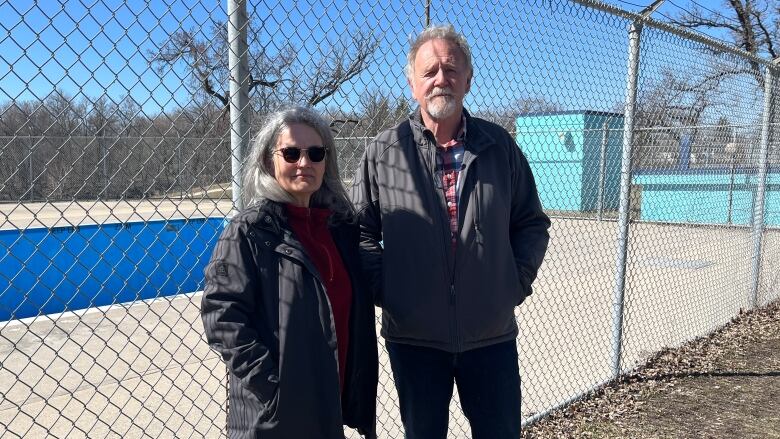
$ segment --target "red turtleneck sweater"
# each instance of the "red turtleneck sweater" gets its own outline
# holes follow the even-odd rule
[[[300,241],[309,257],[313,262],[319,273],[331,305],[336,330],[340,386],[343,392],[349,336],[349,318],[352,295],[351,283],[338,250],[327,226],[327,220],[331,213],[330,209],[310,208],[304,208],[288,204],[286,206],[289,219],[289,223],[296,238]]]

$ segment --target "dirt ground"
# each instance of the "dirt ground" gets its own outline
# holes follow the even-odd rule
[[[523,433],[523,438],[744,438],[780,439],[780,301],[760,309],[741,314],[719,331],[675,349],[666,350],[658,354],[644,366],[562,410],[528,427]]]

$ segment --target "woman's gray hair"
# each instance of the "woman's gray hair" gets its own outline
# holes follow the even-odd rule
[[[419,49],[422,45],[431,40],[440,39],[448,41],[456,45],[464,55],[465,61],[469,74],[473,76],[472,54],[468,43],[465,37],[461,34],[457,32],[452,24],[441,25],[429,27],[423,30],[412,42],[407,57],[407,63],[405,67],[405,75],[410,82],[414,71],[414,65],[416,56]]]
[[[311,206],[332,209],[335,219],[352,218],[354,210],[340,177],[335,142],[329,126],[325,119],[312,109],[303,107],[289,107],[269,114],[262,123],[262,127],[252,142],[252,148],[244,168],[243,183],[243,200],[246,207],[266,199],[282,203],[294,203],[294,197],[280,186],[274,175],[272,155],[275,151],[280,133],[293,124],[303,124],[314,129],[321,138],[327,151],[324,175],[322,185],[311,197]]]

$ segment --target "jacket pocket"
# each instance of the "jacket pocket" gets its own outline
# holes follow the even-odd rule
[[[518,283],[518,297],[516,305],[521,305],[527,297],[532,294],[532,283],[529,277],[522,269],[518,267],[517,269]]]
[[[230,375],[230,390],[228,417],[228,430],[254,431],[265,424],[274,423],[278,421],[278,410],[279,388],[277,375],[269,375],[266,383],[257,391],[251,390],[242,385],[237,377]]]
[[[248,392],[257,404],[258,410],[258,415],[256,421],[257,425],[264,423],[276,421],[279,396],[278,376],[274,375],[268,377],[270,386],[265,395],[259,395],[253,392]]]

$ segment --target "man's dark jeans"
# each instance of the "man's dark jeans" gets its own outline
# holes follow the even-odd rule
[[[396,387],[399,397],[401,415],[407,439],[445,439],[447,435],[450,402],[453,391],[453,382],[457,384],[459,397],[463,411],[469,421],[474,439],[516,439],[520,437],[521,412],[521,392],[516,341],[509,341],[456,354],[436,349],[390,342],[386,342]]]

